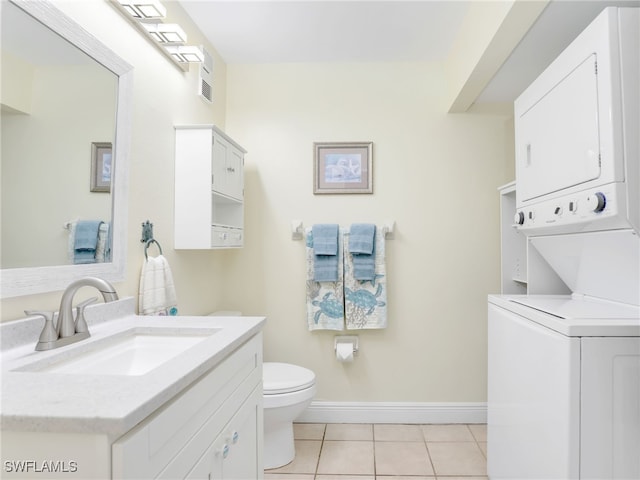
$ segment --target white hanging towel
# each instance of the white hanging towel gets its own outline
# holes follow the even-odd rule
[[[387,284],[385,262],[385,236],[383,227],[378,226],[375,230],[375,272],[371,280],[359,280],[355,278],[353,256],[349,253],[349,231],[343,231],[344,255],[344,297],[346,328],[350,330],[357,329],[381,329],[387,327]]]
[[[307,321],[309,330],[335,330],[340,331],[344,329],[344,304],[343,281],[343,248],[341,240],[342,236],[342,229],[339,230],[338,253],[338,276],[337,281],[326,281],[318,282],[314,280],[314,262],[313,235],[311,227],[307,227],[305,231],[306,245],[306,263],[307,267],[306,282],[306,299]]]
[[[156,257],[148,257],[143,264],[141,272],[139,290],[139,312],[143,315],[177,315],[177,302],[174,284],[170,267],[166,259],[162,254]]]

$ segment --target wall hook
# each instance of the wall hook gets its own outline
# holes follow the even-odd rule
[[[297,220],[297,219],[291,221],[292,240],[302,240],[303,238],[304,229],[302,220]]]

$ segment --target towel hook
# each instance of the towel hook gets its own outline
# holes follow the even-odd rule
[[[161,256],[163,254],[161,246],[158,241],[152,238],[146,242],[144,253],[145,255],[145,259],[148,259],[148,255],[147,251],[151,243],[155,243],[157,246]]]

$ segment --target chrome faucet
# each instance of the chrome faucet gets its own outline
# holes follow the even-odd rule
[[[56,313],[37,311],[24,311],[29,315],[42,315],[45,319],[45,325],[41,333],[35,349],[39,351],[53,349],[82,340],[90,336],[84,315],[84,310],[86,306],[94,302],[98,298],[92,298],[81,303],[76,307],[77,313],[74,320],[72,299],[79,288],[86,286],[92,286],[99,290],[103,297],[105,303],[118,300],[118,295],[115,289],[108,281],[94,277],[85,277],[71,283],[64,292],[61,301],[55,328],[54,324]]]

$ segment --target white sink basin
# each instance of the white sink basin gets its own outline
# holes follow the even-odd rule
[[[186,333],[182,330],[159,328],[149,328],[145,329],[134,329],[124,332],[106,340],[102,340],[51,359],[24,367],[18,370],[66,374],[113,375],[126,375],[130,376],[143,375],[168,361],[215,334],[220,329],[195,329]]]

